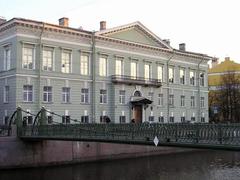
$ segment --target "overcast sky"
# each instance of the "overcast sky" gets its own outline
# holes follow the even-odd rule
[[[68,17],[70,20],[70,26],[77,28],[81,26],[87,30],[99,30],[99,22],[103,20],[107,21],[107,28],[109,28],[137,21],[142,23],[153,32],[162,39],[170,39],[172,47],[177,48],[179,43],[186,43],[186,49],[190,51],[202,53],[218,57],[222,60],[227,56],[240,63],[240,1],[238,0],[63,0],[0,0],[0,16],[4,17],[8,20],[14,17],[19,17],[47,22],[57,24],[60,17]]]

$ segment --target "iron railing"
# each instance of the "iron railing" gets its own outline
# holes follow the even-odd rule
[[[228,124],[191,124],[179,123],[177,124],[73,124],[43,125],[35,127],[35,131],[32,131],[32,126],[27,126],[22,129],[20,137],[24,139],[44,139],[67,140],[97,141],[102,142],[115,142],[135,144],[153,144],[154,137],[157,137],[159,141],[159,144],[182,146],[210,147],[215,147],[225,149],[231,149],[231,148],[240,150],[240,124],[226,125]]]
[[[140,85],[151,86],[160,87],[162,82],[157,79],[149,78],[139,77],[135,77],[123,75],[113,75],[112,77],[111,75],[112,82],[115,83],[129,84]]]
[[[10,127],[7,125],[0,125],[0,137],[10,136],[8,135],[10,135],[11,127]]]

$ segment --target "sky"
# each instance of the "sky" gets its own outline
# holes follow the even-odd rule
[[[178,44],[182,43],[186,43],[186,50],[206,54],[210,56],[216,57],[223,61],[225,57],[229,57],[240,64],[240,48],[239,44],[240,40],[240,1],[238,0],[66,0],[16,0],[0,0],[0,16],[9,20],[15,17],[18,17],[58,24],[58,19],[62,17],[69,17],[70,27],[78,28],[81,27],[86,30],[99,30],[99,22],[103,20],[107,22],[107,28],[110,28],[134,22],[139,21],[143,24],[155,34],[162,39],[170,39],[171,47],[178,49]]]

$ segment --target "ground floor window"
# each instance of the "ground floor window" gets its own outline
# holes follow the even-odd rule
[[[174,117],[172,115],[170,118],[170,123],[174,123]]]
[[[28,116],[24,116],[23,119],[23,124],[25,125],[29,125],[33,124],[33,117],[29,115]]]
[[[154,116],[149,116],[149,121],[152,122],[154,121]]]
[[[164,123],[164,117],[162,116],[159,117],[159,122],[162,123]]]
[[[195,117],[191,117],[191,121],[195,121]]]
[[[81,122],[84,123],[89,123],[89,116],[81,116]]]
[[[201,117],[201,122],[205,122],[205,117]]]
[[[63,115],[62,118],[62,123],[67,124],[71,123],[70,122],[70,116],[68,115]]]
[[[53,117],[51,116],[47,116],[47,118],[48,124],[52,124],[53,122]]]
[[[119,122],[122,123],[126,123],[126,116],[119,116]]]
[[[185,117],[183,115],[181,118],[181,122],[185,122]]]

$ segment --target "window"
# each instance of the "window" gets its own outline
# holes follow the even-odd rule
[[[149,116],[149,120],[150,122],[154,122],[154,116]]]
[[[191,117],[191,121],[195,121],[195,117]]]
[[[33,117],[30,115],[26,115],[28,116],[24,116],[23,119],[23,124],[28,125],[26,124],[30,125],[33,124]]]
[[[149,80],[150,78],[150,65],[149,64],[145,64],[144,67],[144,76],[145,80]]]
[[[8,122],[9,116],[4,116],[4,124],[7,125],[8,125],[9,121]]]
[[[33,100],[33,86],[31,85],[24,85],[23,88],[23,101],[26,102],[32,102]]]
[[[8,103],[9,101],[9,86],[5,86],[4,89],[4,95],[3,93],[4,100],[3,98],[4,103]]]
[[[89,116],[85,115],[86,116],[81,116],[81,122],[84,123],[89,123]]]
[[[71,73],[71,51],[65,50],[63,50],[62,53],[62,60],[61,65],[62,63],[61,72],[66,73]]]
[[[131,62],[131,75],[130,73],[131,77],[131,78],[136,79],[137,75],[137,63],[135,62]]]
[[[159,106],[163,106],[163,94],[159,94],[158,97],[158,104]]]
[[[185,84],[185,69],[184,68],[180,68],[180,84]]]
[[[185,96],[181,95],[181,99],[180,106],[183,107],[185,106]]]
[[[135,91],[134,94],[135,97],[141,97],[142,96],[140,91]]]
[[[53,122],[53,116],[52,115],[48,115],[47,118],[48,124],[52,124]]]
[[[169,67],[169,73],[168,71],[169,75],[169,81],[170,83],[174,83],[174,68],[173,67]]]
[[[157,72],[158,74],[158,81],[163,82],[163,66],[158,66]]]
[[[65,103],[70,103],[70,88],[68,87],[63,87],[62,90],[62,102]]]
[[[81,57],[81,62],[80,67],[81,75],[89,75],[89,55],[87,54],[82,54]]]
[[[62,123],[67,124],[71,123],[70,122],[70,116],[68,115],[63,115],[62,118]]]
[[[126,116],[119,116],[119,122],[122,123],[126,123]]]
[[[43,65],[43,70],[48,71],[52,71],[53,69],[53,48],[51,48],[45,47],[43,51],[43,63],[42,67]]]
[[[100,57],[99,62],[99,75],[102,76],[107,76],[107,57]]]
[[[182,123],[185,122],[185,117],[183,116],[182,115],[181,120]]]
[[[107,90],[105,90],[101,89],[100,92],[100,103],[102,104],[106,104],[107,102]]]
[[[201,117],[201,122],[205,122],[205,117]]]
[[[170,123],[174,123],[174,117],[172,115],[170,118]]]
[[[44,86],[43,89],[43,101],[45,102],[49,102],[47,103],[52,102],[52,87],[50,86]]]
[[[107,116],[103,115],[101,115],[100,118],[100,123],[106,123]]]
[[[11,51],[9,46],[6,46],[4,50],[4,69],[5,71],[10,70],[11,62]]]
[[[162,123],[164,123],[164,117],[162,116],[159,117],[159,122]]]
[[[25,69],[34,69],[34,51],[35,53],[34,45],[24,45],[23,49],[22,66]]]
[[[204,97],[201,97],[200,100],[200,107],[203,108],[204,106]]]
[[[119,103],[121,104],[125,104],[125,90],[120,90],[119,93]]]
[[[195,80],[194,71],[190,70],[190,85],[195,85]]]
[[[191,107],[195,107],[195,96],[191,96],[191,102],[190,100],[191,106]]]
[[[85,88],[82,88],[81,91],[81,103],[89,103],[89,89]]]
[[[174,95],[169,95],[169,104],[170,106],[174,106]]]
[[[154,93],[153,92],[149,92],[148,95],[148,99],[152,101],[153,101]]]
[[[115,70],[115,74],[120,76],[123,75],[123,61],[121,59],[123,58],[119,59],[121,58],[117,58],[116,61]]]
[[[200,76],[199,78],[200,84],[200,86],[204,86],[204,73],[200,73],[199,77]]]

